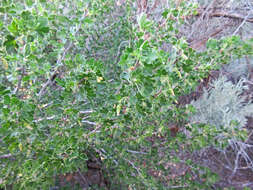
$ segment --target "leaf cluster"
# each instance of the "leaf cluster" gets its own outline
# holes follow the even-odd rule
[[[191,176],[188,175],[166,185],[150,173],[151,170],[162,170],[166,175],[167,170],[161,163],[159,138],[166,138],[165,146],[169,146],[177,152],[180,145],[188,138],[181,133],[175,138],[171,136],[170,124],[183,125],[192,109],[179,105],[179,97],[193,90],[201,79],[208,75],[209,71],[229,62],[232,56],[237,57],[252,54],[251,42],[244,42],[235,36],[219,40],[209,40],[205,52],[197,52],[189,47],[186,38],[178,36],[178,27],[184,23],[181,17],[192,14],[197,11],[194,3],[183,3],[178,7],[172,3],[171,7],[163,10],[161,23],[145,13],[138,14],[133,1],[127,1],[122,6],[111,0],[85,1],[81,0],[65,1],[56,0],[48,2],[43,0],[37,1],[28,0],[22,1],[2,0],[0,4],[0,82],[0,155],[11,155],[7,158],[0,158],[0,185],[13,184],[14,189],[47,189],[53,186],[55,177],[61,174],[79,171],[87,171],[86,161],[90,159],[91,155],[99,157],[107,173],[107,178],[111,179],[111,189],[148,189],[163,189],[170,185],[186,185],[194,188],[200,186],[210,187],[211,182],[206,184],[191,181]],[[163,162],[174,161],[171,156],[171,150],[165,150]],[[244,122],[244,113],[239,120]],[[207,132],[214,133],[210,127]],[[206,171],[208,177],[213,175]]]

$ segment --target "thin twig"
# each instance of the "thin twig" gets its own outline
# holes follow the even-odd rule
[[[90,185],[86,178],[83,176],[79,168],[78,169],[78,173],[79,175],[82,179],[85,185],[87,185],[87,187]]]
[[[150,9],[149,13],[151,13],[158,7],[159,1],[160,0],[155,0],[153,4]]]
[[[137,168],[134,164],[134,163],[129,160],[125,158],[123,159],[130,164],[138,173],[140,175],[141,175],[140,168]]]
[[[94,133],[100,132],[101,131],[97,131],[101,128],[101,125],[98,125],[96,128],[89,133],[88,134],[87,136],[89,136]]]
[[[18,95],[19,90],[21,87],[21,82],[24,76],[25,72],[25,68],[23,66],[21,69],[21,72],[22,70],[21,74],[18,79],[18,84],[14,91],[14,94]]]
[[[112,159],[116,166],[120,165],[118,163],[118,161],[117,161],[111,156],[102,148],[100,149],[102,150],[100,150],[96,148],[94,148],[96,151],[97,152],[101,155],[99,156],[102,156],[104,158],[108,158],[108,156],[111,160]]]
[[[14,156],[11,154],[6,154],[4,155],[0,155],[0,159],[4,159],[9,158]]]
[[[207,16],[212,17],[224,17],[228,18],[235,19],[245,20],[245,22],[249,22],[253,23],[253,18],[249,18],[249,17],[251,13],[251,12],[248,13],[246,17],[240,14],[232,13],[228,13],[223,11],[217,12],[219,11],[211,13]],[[195,16],[199,16],[202,15],[202,11],[204,10],[198,10],[198,14]],[[192,16],[191,14],[190,16]]]
[[[65,48],[62,54],[59,59],[58,59],[56,64],[57,66],[51,76],[43,86],[38,94],[39,100],[41,97],[41,96],[45,94],[47,87],[51,85],[52,83],[56,78],[58,74],[59,70],[59,69],[62,65],[62,61],[63,61],[66,55],[73,45],[73,42],[70,42],[68,39],[65,45]],[[82,22],[80,22],[79,25],[76,30],[74,34],[75,37],[79,31],[81,27]],[[83,20],[85,16],[86,18],[87,12],[84,12],[84,13],[81,20]]]
[[[86,114],[95,112],[92,110],[86,110],[78,112],[81,114]]]
[[[131,150],[126,150],[127,152],[135,154],[148,154],[144,152],[142,152]]]
[[[55,116],[56,115],[44,118],[40,118],[36,120],[33,120],[34,123],[37,123],[41,121],[47,120],[51,120],[55,118]]]
[[[82,120],[82,123],[86,123],[92,125],[97,125],[97,123],[86,120]]]
[[[246,17],[240,14],[234,13],[230,13],[223,11],[218,11],[208,14],[209,17],[223,17],[233,19],[237,19],[242,20],[245,22],[242,25],[246,22],[248,22],[253,23],[253,18],[249,18],[250,14],[252,14],[252,12],[249,12]],[[183,18],[183,19],[187,19],[191,18],[195,16],[202,16],[205,11],[202,10],[204,9],[199,9],[197,14],[195,15],[190,15]],[[191,32],[188,36],[188,38],[192,35]],[[203,17],[199,18],[201,19]]]
[[[249,11],[248,15],[247,15],[239,26],[238,28],[237,26],[237,28],[234,32],[233,34],[234,36],[245,23],[247,21],[250,14],[250,13]],[[252,18],[252,20],[253,20],[253,19]]]
[[[185,188],[190,186],[186,185],[184,186],[168,186],[168,189],[172,189],[181,188]]]
[[[123,44],[128,43],[130,42],[128,41],[122,41],[119,46],[118,49],[117,54],[115,60],[116,60],[115,63],[116,65],[119,61],[119,60],[121,52],[120,50],[123,45]]]
[[[70,49],[72,46],[74,44],[69,42],[71,41],[67,41],[66,44],[66,48],[65,48],[63,53],[61,57],[58,59],[56,64],[57,66],[55,70],[52,74],[51,76],[43,86],[38,94],[39,100],[43,94],[44,96],[45,91],[46,93],[46,88],[51,85],[53,81],[54,81],[58,74],[60,66],[62,66],[62,59],[63,61],[67,53]]]

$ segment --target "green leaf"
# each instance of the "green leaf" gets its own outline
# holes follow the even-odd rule
[[[18,33],[18,26],[16,21],[14,19],[11,24],[8,26],[8,30],[15,35],[19,34]]]
[[[140,29],[145,30],[147,30],[152,24],[153,23],[149,20],[147,18],[146,14],[142,13],[137,19],[138,23],[140,27]]]
[[[169,12],[167,8],[164,12],[163,10],[162,16],[164,16],[162,17],[166,19]]]
[[[178,9],[174,9],[173,11],[172,9],[172,14],[175,18],[176,17],[180,14],[179,13]]]
[[[5,46],[16,44],[15,39],[15,37],[11,35],[7,35],[7,37],[5,38],[7,38],[5,42],[4,43]]]
[[[42,35],[49,32],[50,30],[50,28],[48,26],[48,19],[44,17],[39,17],[38,21],[38,25],[35,30],[41,35]]]
[[[27,41],[29,42],[33,42],[34,38],[34,36],[30,35],[27,36]]]
[[[0,31],[2,29],[4,24],[3,23],[0,19]]]
[[[212,49],[217,49],[218,48],[218,44],[217,40],[213,39],[209,39],[206,44],[206,47]]]
[[[24,11],[21,13],[21,17],[25,20],[33,19],[32,18],[32,16],[30,11]]]
[[[30,76],[28,75],[26,76],[24,76],[22,80],[24,82],[29,81],[30,80]]]
[[[130,77],[130,73],[128,72],[122,72],[121,74],[121,78],[126,80],[129,81]]]
[[[7,94],[5,97],[4,95],[4,104],[8,105],[9,103],[10,105],[10,98]]]
[[[2,111],[6,116],[10,113],[10,109],[6,108],[3,108]]]
[[[14,106],[18,106],[16,105],[20,104],[20,100],[16,97],[15,96],[11,98],[11,105]]]
[[[89,24],[94,22],[93,21],[91,18],[85,17],[87,18],[83,19],[83,23],[84,22]]]
[[[152,50],[152,51],[148,56],[148,61],[149,59],[148,63],[153,63],[157,58],[158,60],[158,52],[156,50]]]
[[[25,0],[26,5],[30,7],[34,4],[34,0]]]
[[[16,48],[18,48],[18,46],[16,42],[15,37],[11,35],[7,35],[6,39],[3,44],[6,48],[9,53],[13,53],[16,52]]]
[[[5,13],[6,9],[4,7],[0,7],[0,13]]]
[[[37,27],[36,30],[38,33],[42,35],[49,32],[50,28],[45,26],[41,26],[41,25]]]

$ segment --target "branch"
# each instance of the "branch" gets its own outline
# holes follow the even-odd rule
[[[158,98],[156,97],[159,96],[162,92],[162,86],[156,94],[154,94],[154,98]]]
[[[120,50],[124,43],[129,43],[129,41],[122,41],[119,46],[118,49],[118,50],[115,60],[116,60],[115,63],[116,65],[118,63],[120,58],[121,52]]]
[[[86,111],[81,111],[78,113],[83,114],[93,113],[95,111],[91,110],[84,110]]]
[[[40,118],[32,121],[35,123],[37,123],[41,121],[48,120],[53,120],[56,116],[55,115],[53,116],[44,118]]]
[[[253,18],[247,18],[247,15],[245,18],[243,15],[235,14],[237,13],[231,14],[224,12],[216,12],[214,13],[213,13],[209,16],[218,17],[225,17],[233,19],[237,19],[244,20],[247,22],[249,22],[253,23]]]
[[[25,68],[23,66],[21,69],[21,75],[19,75],[18,81],[19,79],[18,84],[14,91],[14,94],[18,95],[19,90],[21,87],[21,82],[24,76],[25,72]]]
[[[248,15],[244,18],[242,22],[239,26],[234,32],[233,35],[235,35],[243,25],[244,25],[248,18],[250,14],[249,12]],[[253,20],[253,19],[252,18],[252,20]]]
[[[131,150],[126,150],[127,152],[135,154],[148,154],[146,152],[142,152]]]
[[[168,189],[176,189],[181,188],[179,189],[189,187],[188,185],[182,186],[178,185],[180,186],[168,186]]]
[[[57,66],[51,76],[43,86],[38,94],[39,100],[41,97],[41,96],[45,94],[47,87],[51,85],[52,83],[56,78],[58,74],[60,66],[62,65],[62,61],[63,61],[67,53],[73,45],[74,43],[69,41],[68,39],[65,45],[65,48],[60,58],[58,59],[56,64]],[[82,22],[80,21],[79,25],[76,30],[74,34],[75,37],[79,31],[81,27]],[[81,20],[82,20],[87,16],[87,12],[85,11],[83,15]]]
[[[83,181],[85,185],[85,186],[89,186],[90,184],[87,180],[82,174],[79,168],[78,169],[78,173],[81,178]],[[86,189],[86,188],[85,187],[85,189]]]
[[[208,13],[208,17],[222,17],[234,19],[238,19],[247,22],[253,23],[253,17],[249,18],[249,15],[253,12],[250,12],[245,16],[241,14],[235,13],[231,13],[225,12],[224,10],[222,11],[218,11],[210,13]],[[181,18],[183,19],[187,19],[191,18],[195,16],[200,16],[204,14],[206,14],[206,10],[202,8],[199,8],[197,11],[199,12],[195,15],[188,15]],[[170,18],[168,19],[177,20],[174,18]]]
[[[125,158],[122,158],[127,162],[137,171],[139,175],[141,175],[141,171],[140,168],[136,167],[134,163],[131,161]]]
[[[209,17],[224,17],[234,19],[245,20],[245,22],[249,22],[253,23],[253,18],[248,18],[250,14],[249,12],[248,15],[246,17],[242,15],[235,13],[228,13],[224,11],[218,11],[216,12],[211,13],[210,12]],[[199,9],[198,12],[199,13],[195,16],[199,16],[203,14],[204,12],[204,10],[203,9]]]
[[[60,66],[61,64],[62,66],[62,61],[65,57],[70,48],[72,47],[73,43],[70,43],[68,40],[66,43],[66,48],[65,48],[63,53],[62,56],[58,59],[56,64],[57,66],[55,70],[52,74],[51,76],[43,86],[40,91],[38,95],[38,96],[40,100],[41,96],[45,94],[46,90],[46,88],[52,84],[52,83],[56,78],[57,77]]]
[[[97,125],[97,123],[86,120],[83,120],[80,122],[85,123],[92,125]]]
[[[4,155],[0,155],[0,159],[4,159],[9,158],[14,156],[11,154],[6,154]]]
[[[100,154],[100,158],[102,154],[102,156],[105,160],[106,159],[109,157],[111,159],[112,159],[116,166],[120,165],[118,163],[118,161],[117,161],[111,156],[103,149],[101,147],[101,150],[98,149],[94,147],[94,148],[96,151],[96,152]]]

